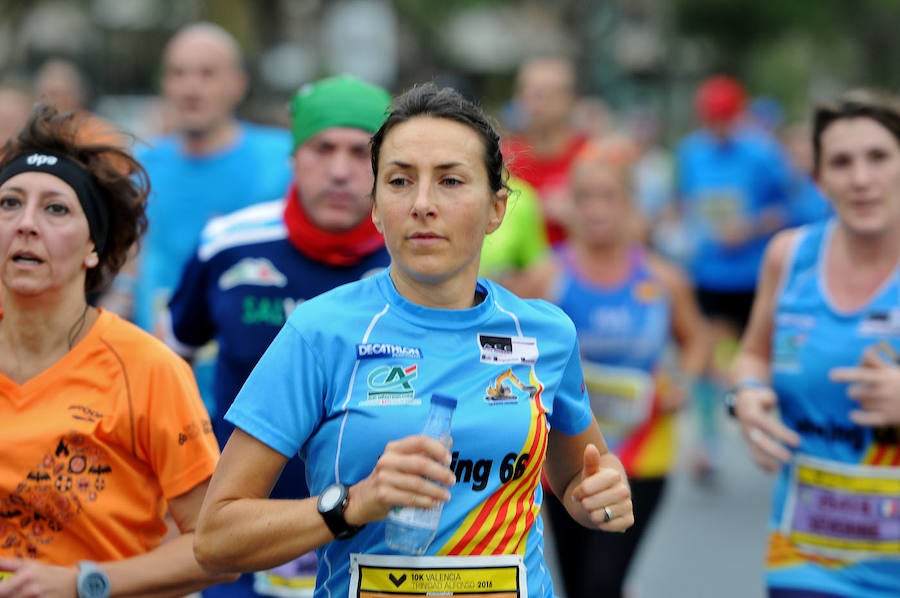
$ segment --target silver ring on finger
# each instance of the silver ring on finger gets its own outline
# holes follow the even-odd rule
[[[609,506],[605,506],[603,510],[604,510],[604,523],[608,523],[610,521],[614,518],[614,516],[610,507]]]

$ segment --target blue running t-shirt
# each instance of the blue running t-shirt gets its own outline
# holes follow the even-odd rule
[[[539,513],[542,500],[541,475],[550,427],[570,436],[584,431],[593,421],[584,387],[574,324],[557,307],[540,300],[523,300],[490,281],[479,279],[478,290],[486,296],[480,304],[465,310],[442,310],[415,305],[397,294],[387,270],[366,279],[342,286],[299,305],[249,377],[225,418],[286,457],[299,453],[307,464],[307,481],[313,496],[335,481],[351,485],[370,475],[387,442],[421,432],[433,392],[454,397],[459,401],[452,423],[452,465],[458,480],[442,513],[440,528],[426,555],[523,555],[529,598],[553,596],[551,576],[544,559],[543,525]],[[368,525],[355,537],[321,546],[316,597],[349,595],[351,554],[392,555],[384,540],[384,522]]]
[[[148,231],[142,242],[135,302],[135,322],[146,330],[154,332],[157,318],[164,310],[186,264],[196,247],[202,230],[208,220],[260,202],[275,200],[284,195],[291,178],[290,162],[291,138],[289,131],[241,122],[239,137],[231,148],[206,156],[187,155],[178,136],[169,136],[138,152],[137,157],[148,172],[152,191],[147,205]]]

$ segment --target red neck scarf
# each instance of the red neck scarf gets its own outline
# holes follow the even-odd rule
[[[384,239],[370,218],[366,218],[354,228],[342,233],[332,233],[324,231],[311,222],[302,207],[296,183],[292,183],[287,195],[284,216],[289,240],[302,253],[313,260],[333,266],[352,266],[384,246]]]

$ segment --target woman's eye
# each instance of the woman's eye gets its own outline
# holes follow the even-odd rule
[[[831,167],[836,168],[842,168],[848,166],[850,163],[850,158],[844,155],[839,155],[831,158],[828,162]]]
[[[442,182],[445,186],[451,186],[449,187],[457,186],[462,184],[462,180],[454,177],[445,177]]]
[[[888,158],[888,152],[881,150],[874,150],[869,153],[869,157],[871,161],[876,162],[881,162]]]
[[[0,197],[0,208],[7,209],[11,209],[18,206],[21,202],[17,198],[13,197]]]
[[[388,179],[387,183],[391,186],[396,187],[404,187],[407,183],[407,179],[400,177],[393,177]]]
[[[69,213],[69,209],[66,205],[55,203],[53,203],[48,205],[46,209],[50,214],[57,215],[64,215]]]

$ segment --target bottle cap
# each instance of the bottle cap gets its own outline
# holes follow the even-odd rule
[[[445,395],[435,394],[437,393],[431,395],[431,403],[439,405],[446,407],[450,409],[455,409],[457,405],[457,399]]]

